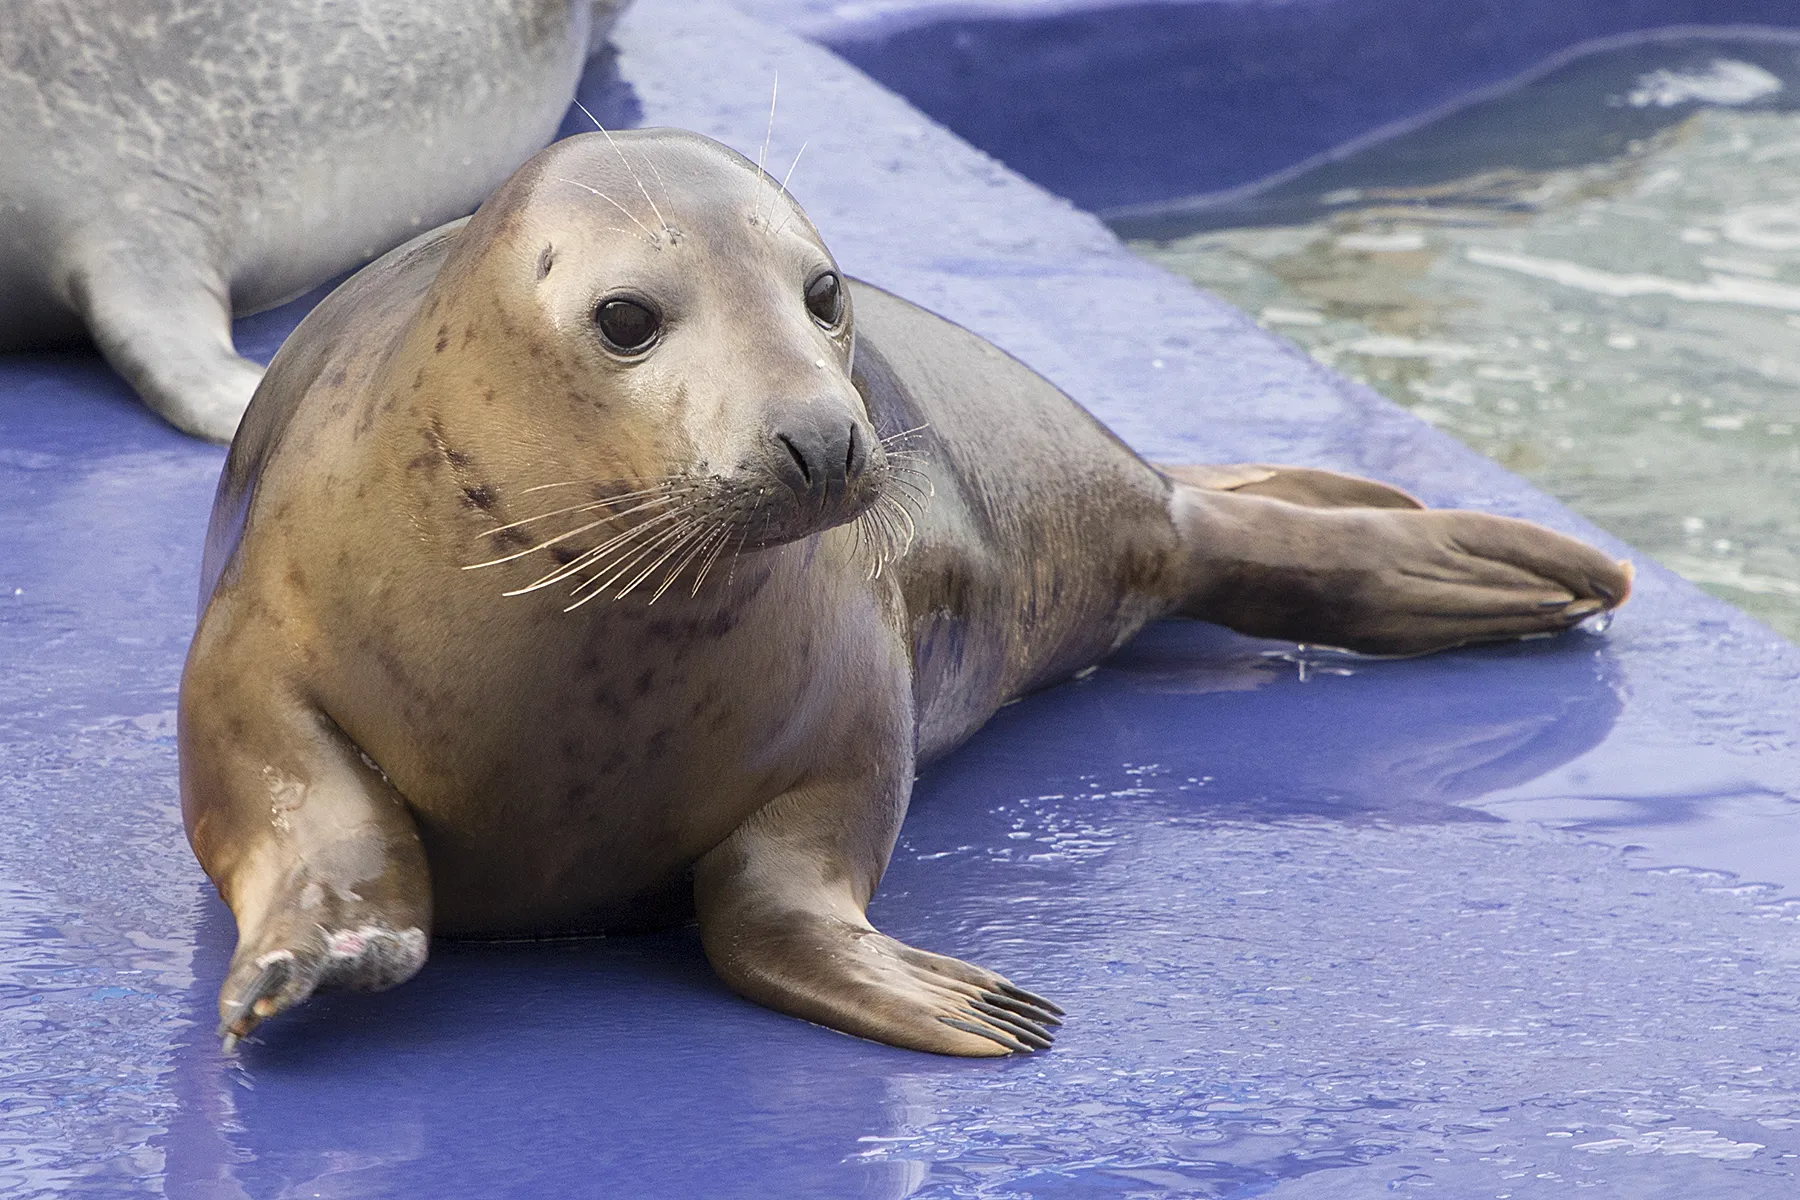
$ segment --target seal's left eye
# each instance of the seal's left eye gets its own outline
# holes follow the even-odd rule
[[[842,317],[843,309],[842,287],[836,273],[825,272],[812,281],[805,290],[805,303],[812,316],[822,325],[828,328],[835,326]]]
[[[602,303],[596,311],[595,319],[601,334],[610,349],[623,354],[636,354],[648,348],[660,331],[661,321],[659,315],[644,304],[629,299],[614,299]]]

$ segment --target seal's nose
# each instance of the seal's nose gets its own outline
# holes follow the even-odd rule
[[[867,470],[869,458],[868,438],[854,420],[838,418],[792,422],[772,434],[776,452],[773,456],[776,473],[803,500],[821,501],[829,497],[840,496]]]

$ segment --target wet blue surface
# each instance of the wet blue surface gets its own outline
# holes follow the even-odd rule
[[[384,996],[326,996],[229,1060],[213,1044],[214,998],[233,934],[179,831],[172,714],[219,450],[185,440],[154,421],[95,358],[0,358],[0,823],[0,1195],[248,1196],[1389,1197],[1790,1197],[1800,1159],[1800,922],[1788,895],[1758,881],[1796,882],[1800,650],[1646,562],[1638,596],[1609,632],[1395,663],[1315,658],[1192,623],[1156,626],[1090,678],[1008,707],[973,743],[925,776],[873,917],[895,936],[986,963],[1061,1000],[1072,1017],[1054,1052],[1011,1062],[941,1060],[860,1042],[754,1008],[712,979],[692,933],[549,944],[439,945],[420,978]],[[764,136],[770,75],[782,73],[773,161],[811,142],[793,185],[847,268],[947,312],[1045,370],[1146,452],[1181,460],[1288,459],[1362,470],[1453,500],[1594,532],[1519,481],[1257,330],[1243,315],[1128,256],[1098,224],[980,156],[820,50],[711,0],[643,0],[621,28],[620,86],[596,76],[590,87],[652,122],[696,127],[754,153]],[[241,344],[271,351],[292,311],[240,325]]]

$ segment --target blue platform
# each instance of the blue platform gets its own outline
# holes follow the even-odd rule
[[[222,453],[170,432],[91,354],[0,358],[0,1084],[0,1195],[239,1197],[1128,1197],[1785,1198],[1800,1192],[1800,905],[1784,889],[1800,883],[1800,649],[1642,559],[1638,594],[1609,631],[1394,663],[1314,659],[1198,624],[1158,625],[1090,678],[1022,701],[924,779],[873,918],[897,937],[991,965],[1071,1011],[1053,1052],[1004,1062],[944,1060],[861,1042],[752,1007],[713,979],[692,933],[536,944],[438,945],[420,978],[383,996],[323,996],[228,1059],[216,1047],[214,1002],[234,931],[182,839],[172,732],[179,670],[193,623],[201,538]],[[779,70],[772,163],[809,144],[791,185],[847,269],[963,322],[1042,370],[1148,455],[1176,461],[1287,460],[1375,474],[1443,502],[1526,516],[1605,543],[1605,537],[1519,480],[1265,333],[1240,312],[1128,255],[1098,221],[970,146],[803,34],[878,60],[882,36],[920,37],[979,15],[992,62],[1011,54],[999,12],[1034,39],[1045,17],[1093,23],[1063,57],[1109,61],[1104,4],[639,0],[619,29],[618,78],[597,67],[583,93],[618,121],[689,126],[756,154]],[[1200,0],[1163,7],[1233,32],[1383,11],[1404,32],[1424,0]],[[1442,33],[1439,91],[1493,82],[1488,42]],[[239,323],[240,345],[266,359],[304,305]],[[1514,67],[1594,35],[1543,14]],[[987,150],[1025,167],[1057,155],[1019,129]],[[1269,163],[1300,162],[1317,148],[1270,127]],[[1594,4],[1653,26],[1678,5]],[[1078,173],[1042,182],[1090,200]],[[1483,20],[1531,6],[1468,5]]]

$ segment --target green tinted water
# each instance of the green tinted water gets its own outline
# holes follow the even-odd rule
[[[1133,244],[1144,255],[1225,296],[1301,346],[1522,474],[1695,582],[1800,639],[1800,111],[1800,46],[1691,40],[1595,55],[1401,139],[1313,172],[1226,213],[1189,213]]]

